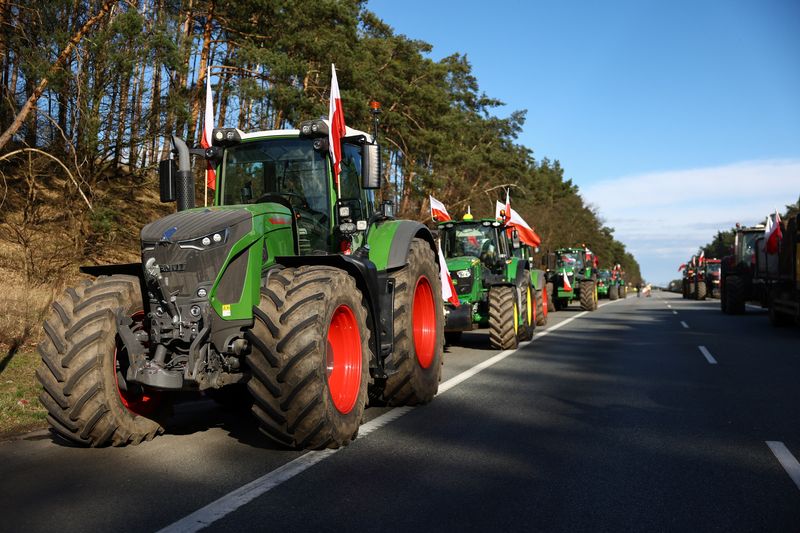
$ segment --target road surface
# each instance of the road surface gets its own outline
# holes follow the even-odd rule
[[[0,444],[0,531],[200,531],[384,531],[800,531],[800,328],[772,329],[764,312],[750,309],[744,316],[722,316],[717,300],[689,301],[672,294],[654,292],[653,296],[606,302],[595,312],[583,313],[575,306],[550,315],[550,323],[516,351],[499,352],[487,349],[487,331],[465,333],[459,346],[447,348],[441,392],[431,404],[415,408],[369,408],[359,439],[339,451],[301,453],[279,449],[259,434],[251,420],[206,401],[180,405],[166,435],[137,447],[89,449],[67,447],[44,432]]]

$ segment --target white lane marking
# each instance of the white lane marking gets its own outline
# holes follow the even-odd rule
[[[760,306],[761,305],[745,304],[746,307],[753,310],[757,310],[761,311],[765,310],[765,308]]]
[[[686,328],[684,329],[689,329],[689,328],[688,324],[684,321],[679,322],[681,323],[682,327]]]
[[[673,315],[678,315],[678,312],[674,310],[672,310]]]
[[[669,304],[667,304],[667,307],[671,309],[673,307]]]
[[[702,346],[698,346],[698,347],[700,351],[704,356],[708,362],[709,364],[716,365],[717,363],[716,359],[713,357],[706,347],[701,345]]]
[[[800,490],[800,462],[797,460],[783,443],[779,441],[766,441],[766,443],[784,469]]]
[[[343,448],[318,451],[310,451],[286,464],[227,494],[181,519],[161,529],[158,533],[193,533],[205,528],[253,500],[325,459]],[[438,393],[440,395],[491,366],[496,364],[532,342],[528,341],[519,344],[517,349],[504,351],[453,377],[440,385]],[[416,408],[407,406],[396,408],[360,426],[358,440],[406,414]],[[535,334],[534,338],[541,338],[590,312],[584,311],[578,314]],[[608,302],[603,305],[617,302]]]

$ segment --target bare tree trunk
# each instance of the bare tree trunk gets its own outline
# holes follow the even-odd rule
[[[187,141],[194,142],[200,109],[201,101],[203,101],[200,96],[201,90],[204,86],[206,75],[211,75],[207,70],[207,65],[209,60],[215,5],[215,0],[210,0],[203,31],[203,41],[201,51],[200,62],[197,81],[192,96],[192,101],[191,116],[189,126],[189,131],[187,137]]]
[[[5,146],[14,134],[23,124],[34,107],[47,86],[51,77],[62,68],[75,47],[88,32],[101,20],[107,15],[117,0],[106,0],[97,14],[86,21],[82,27],[70,38],[67,45],[62,51],[47,73],[38,84],[9,127],[0,136],[0,151]]]
[[[121,86],[119,90],[119,103],[117,117],[117,126],[116,137],[114,144],[113,168],[119,168],[120,160],[126,126],[125,122],[126,118],[130,87],[130,81],[132,76],[132,72],[125,72],[121,81]],[[113,111],[113,100],[112,105],[109,109],[109,116]]]

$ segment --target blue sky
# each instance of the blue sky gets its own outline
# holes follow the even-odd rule
[[[677,266],[721,229],[729,229],[737,220],[748,225],[763,220],[767,213],[797,200],[800,189],[800,1],[552,1],[439,2],[414,0],[370,0],[367,6],[400,33],[432,43],[434,60],[458,52],[468,55],[483,92],[508,104],[496,112],[503,116],[517,109],[528,109],[526,125],[518,142],[533,149],[535,157],[560,160],[567,176],[578,184],[586,201],[596,206],[605,222],[616,229],[616,235],[635,254],[647,279],[660,284],[677,277]]]

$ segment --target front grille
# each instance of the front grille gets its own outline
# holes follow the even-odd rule
[[[151,249],[143,250],[143,260],[146,265],[148,259],[153,257],[162,270],[160,283],[165,296],[173,294],[177,291],[177,296],[191,296],[200,282],[214,281],[228,253],[228,249],[234,243],[230,242],[226,245],[222,245],[206,250],[200,250],[181,248],[179,245],[167,242],[159,242]]]
[[[457,275],[457,271],[452,271],[450,274],[453,281],[454,286],[456,290],[456,294],[459,295],[469,294],[472,288],[472,284],[473,280],[472,276],[465,278],[459,278]]]

